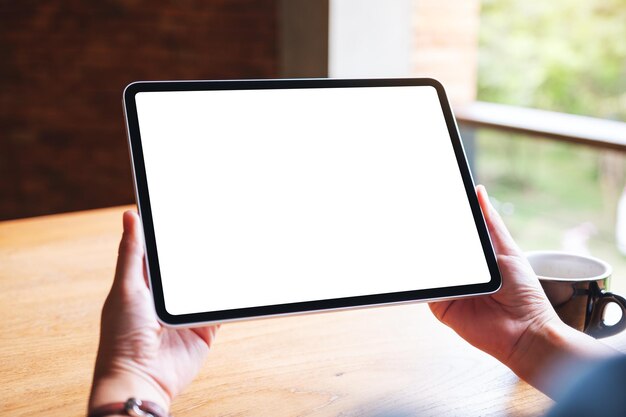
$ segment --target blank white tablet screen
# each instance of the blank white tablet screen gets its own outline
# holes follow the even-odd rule
[[[173,315],[490,282],[490,275],[467,198],[436,90],[429,86],[326,88],[167,92],[140,92],[135,97],[166,310]]]

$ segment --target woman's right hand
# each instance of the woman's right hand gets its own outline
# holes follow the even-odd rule
[[[543,374],[557,361],[571,359],[579,361],[584,358],[602,357],[614,352],[605,345],[590,337],[569,327],[562,322],[549,302],[537,278],[525,256],[513,240],[500,216],[490,203],[484,186],[477,186],[476,192],[493,244],[502,278],[501,290],[489,295],[430,303],[431,310],[438,319],[450,327],[469,343],[499,360],[527,381],[548,394],[553,394],[552,383],[546,381]]]

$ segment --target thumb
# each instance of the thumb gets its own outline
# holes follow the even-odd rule
[[[116,270],[113,287],[125,294],[130,294],[136,291],[147,289],[144,277],[144,248],[142,238],[140,221],[136,212],[132,211],[126,211],[123,215],[123,234],[120,242]]]
[[[485,186],[479,185],[476,188],[477,195],[481,209],[483,213],[496,254],[514,256],[524,256],[521,250],[515,242],[499,214],[490,202]]]

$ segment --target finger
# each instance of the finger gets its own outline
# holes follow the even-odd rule
[[[207,345],[210,348],[215,339],[217,331],[221,325],[216,325],[214,326],[209,326],[194,328],[190,329],[199,336]]]
[[[497,254],[519,256],[523,256],[522,252],[517,245],[511,235],[498,212],[494,208],[490,201],[486,190],[484,186],[478,185],[476,188],[477,195],[495,250]]]
[[[147,261],[146,260],[143,264],[143,273],[145,285],[149,288],[150,285],[148,275]]]
[[[133,211],[126,211],[123,215],[123,226],[124,230],[119,248],[117,265],[113,287],[127,294],[140,290],[143,290],[147,288],[144,276],[144,250],[142,241],[140,221],[138,215]]]
[[[431,311],[435,316],[438,320],[443,322],[443,319],[448,308],[451,306],[452,300],[448,300],[444,301],[441,301],[429,302],[428,305]]]

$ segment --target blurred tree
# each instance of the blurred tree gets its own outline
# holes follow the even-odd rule
[[[626,0],[584,0],[580,1],[562,0],[538,1],[514,0],[483,0],[481,14],[478,83],[478,100],[552,110],[618,120],[626,120]]]

